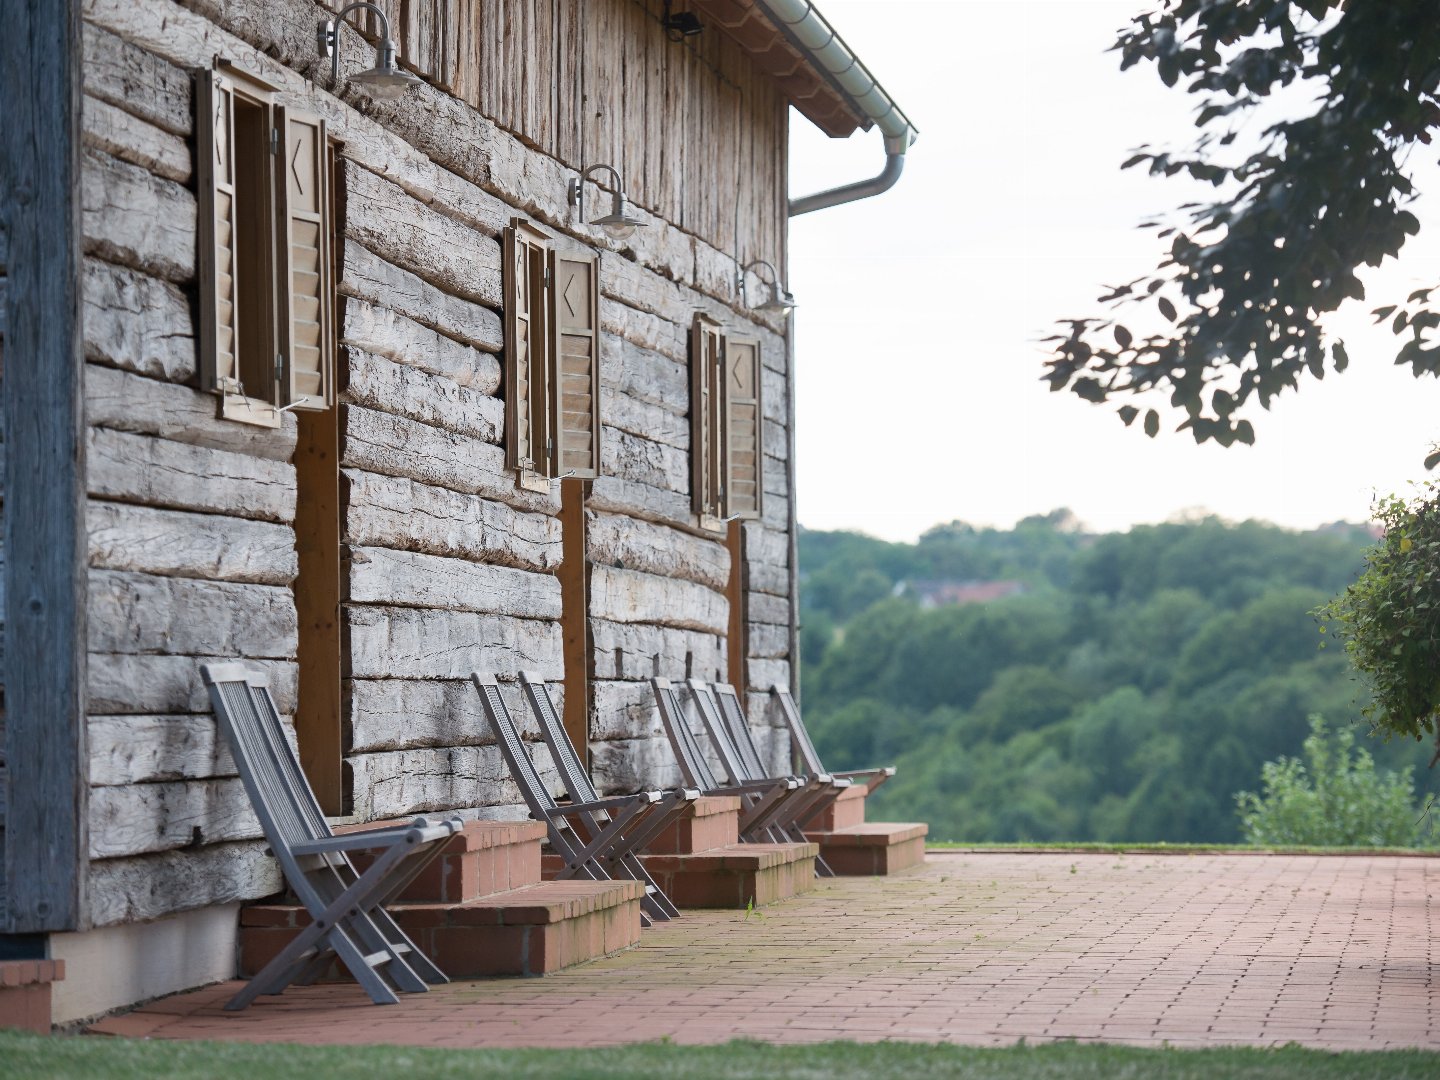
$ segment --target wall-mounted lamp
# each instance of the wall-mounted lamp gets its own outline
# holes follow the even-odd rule
[[[381,29],[381,39],[376,48],[376,60],[373,68],[350,77],[348,81],[361,84],[376,98],[391,99],[399,97],[410,87],[421,83],[421,79],[397,67],[397,49],[390,35],[389,23],[384,11],[373,3],[355,2],[343,7],[334,19],[321,23],[317,32],[320,55],[332,58],[332,87],[338,88],[340,80],[339,27],[348,13],[357,9],[366,9],[378,15]]]
[[[771,275],[770,298],[756,306],[756,310],[765,311],[788,311],[797,306],[794,296],[781,285],[777,271],[768,261],[757,259],[737,271],[736,280],[737,289],[742,300],[748,302],[746,294],[745,276],[748,271],[762,266],[768,268]]]
[[[584,215],[584,181],[596,170],[606,170],[613,177],[615,190],[612,199],[611,213],[592,220],[587,223],[600,226],[614,239],[622,241],[631,237],[637,227],[644,227],[649,224],[629,212],[622,179],[614,167],[601,163],[584,168],[578,177],[570,179],[568,187],[568,203],[576,207],[581,223],[586,223]]]
[[[670,0],[666,0],[664,7],[664,13],[661,24],[665,31],[668,39],[673,42],[680,42],[686,37],[695,36],[702,32],[704,28],[698,17],[692,12],[687,11],[672,15]]]

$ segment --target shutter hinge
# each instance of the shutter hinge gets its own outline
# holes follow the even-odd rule
[[[269,148],[272,155],[279,155],[280,136],[278,127],[272,127],[270,135],[270,144]]]
[[[548,287],[552,284],[552,269],[548,264],[544,267],[543,280],[544,285]]]
[[[274,377],[277,382],[283,381],[284,373],[284,357],[282,353],[277,353],[275,359],[275,372]]]

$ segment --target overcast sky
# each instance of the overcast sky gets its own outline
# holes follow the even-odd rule
[[[1258,445],[1225,450],[1168,432],[1180,418],[1171,414],[1156,441],[1123,427],[1110,406],[1094,406],[1041,384],[1044,337],[1059,318],[1096,312],[1100,286],[1138,277],[1156,264],[1155,240],[1134,226],[1148,214],[1185,200],[1179,184],[1117,169],[1132,148],[1144,142],[1185,144],[1193,135],[1189,95],[1166,90],[1148,67],[1122,74],[1107,48],[1144,0],[821,0],[822,10],[921,130],[899,185],[880,197],[792,219],[790,273],[796,298],[799,518],[807,528],[854,528],[891,539],[912,539],[933,524],[955,519],[1000,526],[1066,505],[1094,530],[1120,529],[1203,508],[1233,519],[1259,518],[1294,527],[1367,518],[1373,491],[1396,491],[1423,475],[1421,460],[1440,432],[1440,385],[1392,367],[1395,338],[1371,327],[1368,310],[1440,279],[1440,229],[1430,228],[1399,263],[1372,277],[1368,301],[1331,324],[1345,334],[1353,366],[1282,399],[1269,413],[1253,413]],[[798,195],[873,175],[884,163],[878,132],[832,141],[792,113],[792,193]]]

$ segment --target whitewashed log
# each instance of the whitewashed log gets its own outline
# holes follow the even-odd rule
[[[751,595],[747,599],[747,615],[752,622],[789,626],[791,622],[792,610],[788,595],[761,595]]]
[[[500,399],[460,385],[445,377],[420,371],[359,349],[347,348],[343,351],[348,359],[349,381],[341,400],[401,416],[497,445],[502,442],[505,405]]]
[[[767,497],[772,496],[782,499],[789,499],[789,480],[786,463],[764,454],[762,461],[763,479],[763,489]]]
[[[211,707],[199,670],[203,663],[234,662],[235,656],[185,656],[90,653],[88,669],[88,705],[96,714],[151,714],[208,713]],[[247,664],[269,673],[271,692],[281,713],[294,714],[298,669],[294,662],[247,658]]]
[[[468,679],[455,681],[392,678],[350,680],[351,750],[355,754],[416,748],[490,744],[494,741],[483,713],[476,689]]]
[[[91,567],[259,584],[284,585],[292,581],[297,572],[293,531],[286,526],[209,514],[199,514],[92,500],[87,509]]]
[[[500,245],[496,239],[432,210],[396,185],[348,160],[343,171],[346,193],[345,235],[434,285],[487,306],[499,307],[502,301]]]
[[[601,386],[600,414],[603,425],[626,433],[651,439],[674,448],[687,455],[690,447],[690,418],[682,412],[635,398],[626,393]]]
[[[108,363],[137,373],[174,382],[189,382],[196,374],[197,356],[190,305],[183,293],[172,284],[133,270],[89,258],[85,259],[82,282],[86,359]],[[293,430],[293,421],[285,429]]]
[[[746,664],[748,679],[748,688],[753,690],[768,691],[776,685],[790,686],[791,676],[790,663],[786,660],[747,658]]]
[[[155,918],[178,911],[269,896],[283,889],[283,879],[276,860],[267,853],[264,843],[246,841],[123,859],[103,860],[91,864],[87,884],[90,923],[96,927]]]
[[[179,283],[194,279],[196,267],[196,198],[188,189],[129,163],[88,148],[83,153],[82,186],[84,244],[86,253]]]
[[[783,568],[789,566],[789,533],[773,531],[755,522],[746,522],[744,526],[745,536],[745,559],[750,562],[761,562],[774,566]]]
[[[114,858],[228,841],[252,839],[262,836],[260,826],[240,779],[228,778],[92,788],[89,800],[89,848],[91,859]]]
[[[757,562],[747,562],[745,566],[745,581],[747,589],[752,593],[766,593],[778,596],[788,596],[790,589],[790,575],[788,569]]]
[[[91,496],[173,509],[226,513],[244,518],[287,523],[294,521],[296,493],[294,468],[288,463],[179,442],[93,427],[88,432],[86,480]]]
[[[748,624],[747,641],[747,654],[752,658],[774,659],[788,657],[790,646],[789,627],[763,623],[752,623]]]
[[[117,716],[91,716],[88,720],[89,756],[89,783],[95,787],[235,776],[237,767],[219,735],[214,716],[180,715],[154,716],[121,715]]]
[[[657,675],[678,681],[691,677],[713,680],[725,673],[727,651],[726,638],[711,634],[639,623],[617,623],[602,619],[591,618],[590,623],[592,657],[590,674],[599,679],[645,680]]]
[[[402,315],[444,336],[487,352],[499,352],[504,344],[501,316],[490,309],[455,296],[388,262],[353,240],[341,240],[343,268],[339,286],[340,292]]]
[[[88,647],[92,652],[257,657],[288,659],[297,655],[298,631],[294,594],[288,587],[233,583],[95,569],[88,574]]]
[[[355,547],[350,550],[347,598],[350,602],[516,616],[523,619],[559,619],[561,614],[560,581],[553,575],[422,553],[378,547]]]
[[[789,424],[788,407],[788,379],[782,374],[765,369],[762,372],[762,412],[765,419],[783,427]]]
[[[639,790],[673,788],[681,785],[682,777],[672,749],[665,736],[591,742],[591,775],[601,795],[632,793]]]
[[[690,458],[688,453],[654,440],[606,426],[601,432],[601,470],[605,475],[680,494],[688,498],[690,489]]]
[[[82,107],[83,138],[84,144],[177,183],[188,183],[192,169],[191,154],[185,140],[144,121],[101,99],[86,95]]]
[[[689,403],[689,384],[688,363],[683,359],[677,360],[653,349],[643,347],[615,333],[604,333],[601,339],[602,354],[605,361],[601,368],[602,386],[643,402],[670,410],[680,416],[688,417]]]
[[[181,138],[190,136],[194,127],[191,77],[187,72],[149,52],[87,21],[83,26],[82,43],[84,54],[83,82],[86,95],[92,95]]]
[[[615,740],[665,738],[664,730],[649,681],[597,681],[592,683],[592,710],[589,730],[592,747],[599,743]]]
[[[724,635],[728,629],[728,601],[724,595],[696,583],[601,565],[592,568],[590,584],[590,609],[592,618],[624,623],[652,623]]]
[[[216,397],[185,386],[156,380],[98,364],[91,364],[86,370],[86,420],[93,426],[159,438],[287,463],[294,454],[297,425],[293,413],[286,413],[282,429],[264,429],[220,419],[216,415]]]
[[[688,491],[684,492],[661,488],[619,477],[602,474],[593,481],[587,506],[595,509],[678,526],[688,526],[697,531]]]
[[[356,406],[346,406],[343,418],[343,465],[387,475],[403,477],[465,493],[480,495],[525,510],[559,513],[558,483],[546,494],[517,488],[513,472],[505,470],[503,448],[401,417],[397,417]]]
[[[355,813],[364,819],[384,819],[424,813],[439,813],[456,809],[518,804],[522,799],[497,747],[491,745],[358,754],[347,757],[355,779]],[[557,786],[555,771],[542,744],[529,744],[537,770],[552,789]]]
[[[662,355],[679,364],[687,363],[689,337],[688,328],[602,295],[599,306],[602,327],[605,332],[622,338],[636,346]]]
[[[562,560],[562,540],[559,519],[545,514],[524,512],[499,502],[395,477],[348,469],[343,471],[348,494],[344,529],[347,543],[385,547],[402,541],[408,549],[533,570],[553,570]]]
[[[388,308],[350,297],[344,303],[341,343],[367,351],[427,373],[444,377],[483,394],[492,394],[498,390],[501,378],[500,362],[495,356],[440,334]]]
[[[522,670],[537,670],[550,679],[563,673],[561,628],[557,622],[473,613],[418,609],[351,606],[346,609],[351,674],[356,678],[394,678],[464,679],[473,671],[510,673]]]
[[[767,498],[763,500],[761,520],[767,527],[782,530],[788,529],[790,524],[789,509],[788,502],[780,498]]]
[[[782,425],[767,419],[762,421],[762,445],[764,453],[773,460],[782,461],[787,461],[789,457],[789,437],[787,429]]]
[[[669,526],[647,522],[619,514],[591,512],[587,525],[587,557],[594,562],[697,582],[720,592],[727,588],[730,574],[730,557],[728,549],[722,541],[694,536]]]

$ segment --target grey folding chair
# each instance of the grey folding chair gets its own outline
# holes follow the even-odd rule
[[[562,804],[557,802],[534,768],[495,678],[475,671],[470,677],[480,695],[481,705],[507,764],[534,819],[545,823],[551,849],[564,862],[558,877],[597,880],[627,878],[643,882],[647,893],[642,901],[642,917],[666,920],[678,913],[634,856],[641,846],[636,837],[647,835],[652,811],[664,803],[667,810],[673,793],[653,791]]]
[[[292,891],[308,912],[312,921],[224,1006],[232,1011],[244,1008],[261,994],[279,994],[289,985],[314,983],[338,958],[378,1005],[398,1002],[397,992],[421,992],[448,979],[407,937],[383,907],[409,884],[443,848],[446,841],[463,827],[459,817],[435,823],[421,816],[409,824],[336,836],[331,830],[294,755],[269,690],[267,675],[238,663],[202,664],[201,671],[216,715],[262,829]],[[369,868],[358,872],[348,855],[355,851],[379,851]]]
[[[798,779],[788,778],[739,783],[723,782],[715,775],[685,717],[676,690],[666,678],[654,677],[651,682],[663,724],[687,786],[697,787],[704,795],[733,795],[741,797],[742,807],[739,824],[740,839],[751,842],[770,842],[779,838],[772,830],[776,813],[785,797],[802,786]]]
[[[776,685],[771,690],[779,705],[792,738],[792,742],[807,772],[814,773],[826,772],[823,766],[791,693],[787,687]],[[831,776],[864,783],[868,795],[896,773],[894,765],[877,768],[831,772]]]
[[[538,721],[543,738],[549,748],[570,802],[580,804],[601,802],[601,798],[561,722],[548,686],[537,673],[521,671],[519,676],[532,712]],[[627,831],[630,849],[619,856],[628,876],[646,883],[649,903],[646,910],[652,915],[660,919],[676,917],[680,913],[649,876],[637,854],[649,846],[662,832],[686,813],[687,807],[700,797],[698,790],[681,788],[658,792],[663,798],[649,806]],[[597,818],[603,823],[609,820],[607,811],[598,811]]]

